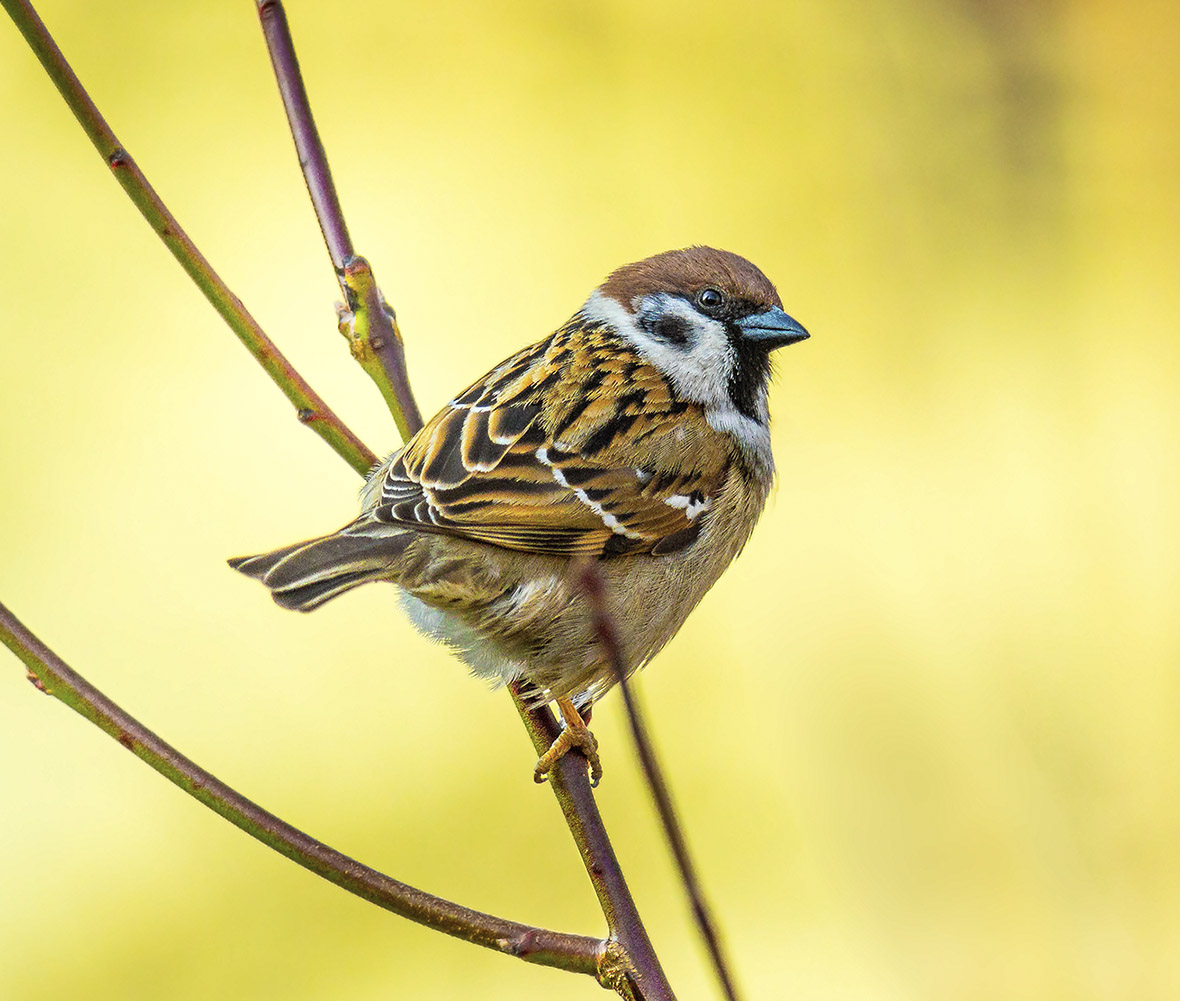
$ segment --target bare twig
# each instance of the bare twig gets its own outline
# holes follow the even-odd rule
[[[105,162],[138,209],[197,286],[297,410],[298,420],[309,426],[362,475],[377,461],[373,453],[354,435],[296,371],[209,264],[150,185],[146,177],[107,124],[28,0],[0,0]]]
[[[644,1001],[663,1001],[674,996],[639,914],[602,821],[590,784],[585,761],[580,754],[570,753],[560,758],[549,775],[549,781],[574,838],[606,919],[612,938],[622,946],[624,964],[618,970]],[[530,705],[528,685],[517,682],[512,687],[513,698],[538,754],[544,753],[560,733],[560,726],[549,709]],[[619,984],[610,984],[620,991]]]
[[[693,915],[705,943],[722,989],[728,1001],[738,1001],[737,990],[715,921],[712,917],[662,770],[658,763],[641,709],[628,682],[628,673],[615,624],[606,604],[601,572],[596,562],[587,561],[580,567],[579,584],[593,613],[598,640],[616,676],[624,701],[629,722],[643,770],[688,896]]]
[[[369,265],[363,257],[353,255],[346,263],[342,276],[347,302],[346,306],[339,310],[339,329],[348,341],[352,355],[377,386],[392,414],[404,442],[423,426],[423,420],[413,395],[405,365],[402,338],[393,308],[387,303],[376,283]]]
[[[366,352],[365,347],[379,336],[375,331],[359,332],[364,321],[388,309],[363,259],[352,257],[353,249],[324,148],[315,125],[281,0],[256,0],[262,25],[304,175],[333,263],[339,271],[342,262],[351,300],[369,304],[369,309],[356,309],[342,316],[342,324],[355,324],[356,330],[347,331],[356,357],[380,388],[396,418],[400,412],[422,424],[406,375],[403,355],[399,352]],[[615,987],[621,991],[628,984],[640,991],[639,997],[653,1001],[674,996],[643,925],[608,836],[579,757],[571,755],[562,760],[551,783],[600,902],[611,933],[625,952],[618,967],[624,976]],[[513,698],[539,755],[548,748],[559,732],[559,725],[549,708],[526,705],[519,687],[513,687]]]
[[[273,0],[259,0],[256,4],[262,28],[308,190],[333,266],[338,274],[342,272],[346,261],[355,253],[322,143],[315,124],[283,6]]]
[[[179,754],[74,674],[0,605],[0,637],[29,667],[33,681],[106,730],[191,794],[251,834],[314,871],[378,905],[450,934],[536,962],[596,975],[602,984],[635,1001],[674,1001],[673,994],[644,929],[606,833],[583,766],[571,755],[555,770],[551,782],[607,919],[612,938],[603,941],[536,929],[469,910],[392,880],[307,837],[243,798]],[[27,0],[1,0],[97,148],[113,167],[122,186],[192,277],[286,395],[300,407],[300,415],[362,476],[376,459],[289,365],[188,239],[109,129]],[[355,354],[380,387],[405,436],[422,424],[406,376],[399,332],[364,260],[354,256],[309,109],[305,117],[297,108],[291,120],[298,133],[310,132],[320,165],[305,173],[329,250],[360,325],[368,323],[360,333],[350,332]],[[558,733],[558,723],[548,708],[530,707],[514,692],[518,708],[538,752],[546,749]],[[273,57],[277,74],[299,76],[292,48],[289,57]],[[394,341],[382,344],[372,324],[373,317],[388,317]],[[267,8],[282,8],[268,0],[259,4],[265,26]],[[395,341],[398,351],[384,350]],[[358,342],[372,351],[357,351]]]
[[[608,941],[536,928],[476,911],[409,886],[364,865],[319,842],[270,814],[189,760],[75,673],[0,603],[0,640],[24,663],[36,688],[53,696],[95,724],[177,786],[251,836],[321,877],[387,910],[454,937],[534,963],[589,975],[606,977],[613,967]]]
[[[388,307],[377,285],[368,262],[355,254],[321,139],[313,117],[283,5],[279,0],[256,0],[259,16],[308,191],[348,307],[339,324],[357,361],[378,386],[404,441],[422,426],[422,418],[411,391],[405,363],[404,346],[393,309]]]

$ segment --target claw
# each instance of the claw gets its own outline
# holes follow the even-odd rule
[[[568,699],[563,698],[556,700],[564,721],[563,731],[549,748],[537,761],[534,772],[534,782],[543,783],[554,766],[569,751],[576,748],[588,761],[591,787],[596,787],[602,775],[602,768],[598,750],[598,742],[573,703]]]

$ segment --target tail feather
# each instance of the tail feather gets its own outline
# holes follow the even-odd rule
[[[291,553],[307,545],[307,541],[303,541],[268,553],[253,556],[232,558],[227,560],[228,565],[248,576],[261,580],[265,577],[266,573],[280,560]]]
[[[336,533],[302,542],[260,555],[229,559],[230,567],[259,580],[271,590],[273,599],[282,607],[302,611],[310,611],[346,591],[366,583],[395,576],[398,562],[411,537],[409,533],[367,534],[351,530],[351,526]]]
[[[387,572],[379,571],[361,571],[340,574],[310,583],[305,583],[272,590],[272,598],[280,607],[303,612],[311,611],[335,597],[362,584],[387,578]]]

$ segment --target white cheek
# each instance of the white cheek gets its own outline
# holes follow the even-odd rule
[[[658,308],[662,313],[679,316],[691,330],[691,345],[682,347],[663,342],[651,336],[637,323],[634,314],[612,298],[595,291],[581,311],[588,319],[606,322],[670,379],[679,397],[710,407],[729,407],[728,382],[736,359],[724,325],[703,316],[682,298],[661,293],[647,297],[637,307]]]
[[[729,394],[728,383],[736,361],[728,336],[722,324],[702,316],[685,299],[659,294],[661,308],[687,319],[693,332],[693,343],[687,350],[656,340],[638,325],[634,314],[613,298],[595,290],[581,312],[588,320],[606,323],[668,377],[679,397],[704,405],[707,422],[717,431],[731,435],[754,465],[766,477],[772,476],[774,468],[764,399],[759,406],[759,421],[737,411]],[[678,428],[677,439],[685,440],[685,428]]]

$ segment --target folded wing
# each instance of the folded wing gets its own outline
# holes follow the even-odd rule
[[[621,356],[616,345],[592,373],[576,371],[587,350],[575,351],[559,337],[516,355],[441,411],[387,467],[368,517],[377,521],[454,535],[520,551],[569,556],[672,552],[695,540],[728,470],[725,462],[686,464],[663,448],[641,446],[680,439],[686,418],[684,405],[674,401],[662,376],[636,356]]]

